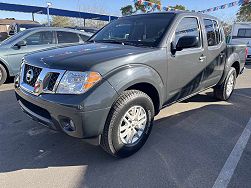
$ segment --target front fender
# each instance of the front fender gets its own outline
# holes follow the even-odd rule
[[[163,100],[165,96],[164,95],[165,92],[164,87],[164,83],[159,74],[153,68],[146,65],[139,64],[136,64],[132,65],[128,65],[121,67],[120,67],[113,71],[107,74],[105,77],[112,86],[117,92],[119,94],[120,94],[127,89],[132,86],[136,84],[142,83],[146,83],[150,84],[154,87],[155,87],[158,92],[160,100],[160,105],[162,105],[164,100]]]

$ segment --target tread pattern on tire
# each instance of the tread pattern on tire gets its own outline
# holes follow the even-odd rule
[[[8,75],[7,71],[4,66],[0,63],[0,69],[1,69],[4,71],[2,72],[3,76],[3,80],[1,81],[0,79],[0,86],[1,84],[2,86],[3,82],[4,84],[7,79]]]
[[[227,80],[229,76],[229,74],[228,74],[225,81],[221,84],[216,86],[215,86],[214,90],[214,94],[216,98],[223,101],[228,100],[229,96],[228,98],[225,97],[226,83]],[[236,73],[236,72],[235,68],[231,67],[229,71],[229,72],[234,71],[235,71],[235,75]]]
[[[121,109],[127,101],[129,101],[133,98],[140,97],[138,96],[143,96],[147,98],[151,101],[153,100],[148,96],[148,95],[141,91],[137,90],[126,90],[128,91],[124,91],[115,102],[111,109],[107,119],[105,125],[103,132],[103,133],[101,136],[101,146],[106,152],[115,157],[119,157],[115,154],[115,151],[112,145],[112,139],[110,138],[109,137],[114,125],[114,122],[119,113],[120,113]],[[112,125],[112,127],[109,126]]]

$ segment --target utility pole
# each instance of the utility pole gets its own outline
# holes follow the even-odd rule
[[[50,23],[50,10],[49,10],[52,5],[52,3],[51,2],[47,2],[47,14],[48,26],[52,25]]]

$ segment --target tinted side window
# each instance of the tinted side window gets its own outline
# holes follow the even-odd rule
[[[245,37],[247,38],[251,38],[251,29],[247,29],[246,32]]]
[[[27,45],[41,45],[52,44],[54,43],[53,36],[53,32],[49,31],[41,31],[43,32],[38,32],[33,34],[29,36],[25,39],[27,43]]]
[[[90,37],[85,35],[81,35],[80,33],[80,36],[83,41],[87,41]]]
[[[200,47],[201,45],[200,35],[200,31],[198,22],[197,18],[194,18],[190,17],[192,18],[183,18],[183,19],[179,24],[175,32],[175,37],[174,42],[176,46],[178,42],[181,37],[188,36],[196,36],[199,40],[198,46],[196,47]]]
[[[208,46],[214,46],[218,45],[221,41],[221,34],[220,29],[216,21],[207,19],[204,19],[204,23],[207,35]]]
[[[239,28],[237,37],[244,38],[251,38],[251,29],[240,29]]]
[[[78,43],[79,41],[79,37],[76,33],[72,33],[68,32],[58,31],[57,34],[58,42],[59,44],[66,43]]]

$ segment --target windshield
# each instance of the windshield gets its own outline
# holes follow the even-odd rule
[[[158,46],[170,24],[173,19],[174,14],[170,13],[163,14],[150,14],[125,17],[112,22],[95,35],[88,41],[95,42],[120,43],[126,45],[143,46],[150,47],[154,47]]]
[[[18,39],[22,37],[28,33],[28,31],[23,31],[21,32],[20,32],[10,37],[3,41],[2,40],[2,44],[1,42],[0,45],[6,45],[10,44],[14,42]]]

